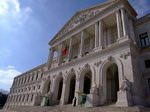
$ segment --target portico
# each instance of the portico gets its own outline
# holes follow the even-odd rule
[[[73,35],[69,36],[66,37],[68,38],[63,37],[64,39],[57,44],[51,47],[49,56],[49,60],[47,64],[48,68],[51,69],[61,65],[65,63],[67,63],[71,61],[85,56],[89,54],[90,53],[98,51],[96,50],[101,50],[111,46],[113,44],[117,44],[127,39],[128,41],[129,34],[127,28],[128,22],[129,20],[128,19],[129,15],[127,10],[124,8],[120,8],[105,17],[101,17],[101,19],[97,21],[92,22],[92,23],[90,26],[86,27],[80,31],[79,31]],[[55,56],[54,54],[55,51]]]

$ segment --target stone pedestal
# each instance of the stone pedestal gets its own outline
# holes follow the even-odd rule
[[[116,106],[119,107],[125,107],[133,105],[132,104],[131,94],[127,91],[120,91],[116,94],[118,94],[118,99],[116,103]]]
[[[94,94],[88,94],[86,98],[86,101],[84,105],[86,107],[94,107],[98,106],[98,95]]]

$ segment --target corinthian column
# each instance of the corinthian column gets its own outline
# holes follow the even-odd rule
[[[62,64],[61,63],[62,50],[62,47],[63,43],[61,43],[59,44],[58,57],[58,65]]]
[[[84,31],[82,31],[81,34],[81,40],[79,52],[79,58],[83,56],[83,52],[84,44]]]
[[[72,60],[71,59],[72,49],[72,36],[70,39],[69,46],[69,50],[68,57],[68,61]]]
[[[127,15],[125,13],[125,9],[123,8],[121,8],[121,16],[122,20],[123,32],[123,36],[127,36],[128,35],[127,28],[127,23],[128,25],[127,20],[127,16],[126,18]]]
[[[50,67],[51,67],[53,59],[54,52],[54,48],[51,48],[49,52],[49,55],[47,65],[48,70]]]
[[[103,29],[103,23],[101,19],[99,22],[99,47],[101,47],[102,49],[103,45],[102,41],[103,39],[103,32],[104,34]]]
[[[118,39],[120,39],[122,35],[122,29],[121,24],[120,11],[118,10],[116,11],[116,15],[117,27],[118,35]]]
[[[95,24],[95,48],[99,47],[99,23],[97,21]]]

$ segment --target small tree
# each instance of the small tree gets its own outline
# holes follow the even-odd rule
[[[3,89],[0,89],[0,108],[2,108],[6,102],[7,100],[8,95],[8,91]]]

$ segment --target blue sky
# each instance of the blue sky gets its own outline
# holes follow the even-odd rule
[[[41,64],[46,62],[48,57],[48,50],[49,48],[48,43],[60,29],[73,15],[76,11],[107,1],[105,0],[0,0],[0,88],[4,89],[9,90],[10,86],[11,86],[12,80],[15,76]],[[150,12],[150,0],[129,0],[133,6],[137,11],[139,13],[139,17],[144,15]]]

